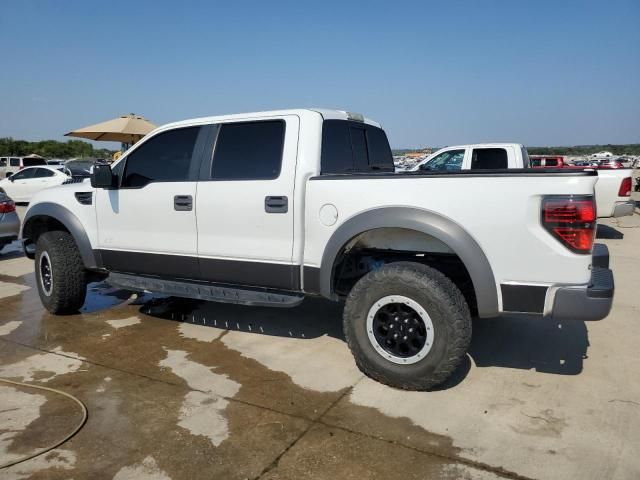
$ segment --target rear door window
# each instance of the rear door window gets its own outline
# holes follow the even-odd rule
[[[471,169],[504,169],[508,168],[508,158],[507,151],[503,148],[479,148],[473,150],[471,162]]]
[[[10,159],[10,166],[15,167],[19,167],[20,165],[20,159],[18,158],[13,157],[11,158]]]
[[[285,135],[285,122],[281,120],[229,123],[221,125],[216,142],[211,174],[211,179],[222,180],[265,180],[278,178],[281,170]]]

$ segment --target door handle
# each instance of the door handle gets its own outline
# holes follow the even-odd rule
[[[265,199],[265,213],[288,213],[288,196],[266,196]]]
[[[191,211],[193,207],[193,200],[191,195],[174,195],[174,210],[179,211]]]

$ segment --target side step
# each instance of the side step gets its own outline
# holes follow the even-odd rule
[[[303,301],[305,295],[250,287],[242,288],[183,281],[168,280],[120,273],[110,273],[106,281],[116,287],[136,291],[145,291],[179,297],[211,301],[257,306],[284,307],[295,307]]]

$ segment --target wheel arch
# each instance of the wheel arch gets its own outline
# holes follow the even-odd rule
[[[432,211],[405,207],[387,207],[367,211],[350,218],[337,228],[329,240],[323,253],[319,275],[319,284],[320,294],[326,298],[335,299],[334,284],[334,267],[339,256],[353,239],[368,231],[387,228],[397,228],[409,230],[428,235],[448,246],[462,261],[470,276],[476,297],[479,317],[495,317],[499,312],[497,291],[494,274],[487,258],[482,249],[466,230],[452,220]]]
[[[37,242],[38,236],[47,231],[51,231],[62,227],[71,234],[77,246],[84,264],[85,268],[95,270],[100,268],[100,263],[92,247],[87,234],[81,222],[76,215],[66,208],[60,205],[49,202],[43,202],[35,205],[29,208],[23,221],[21,235],[26,255],[30,258],[34,258],[33,245]]]

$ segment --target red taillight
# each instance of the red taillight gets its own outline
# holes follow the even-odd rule
[[[631,185],[632,187],[631,177],[627,177],[622,180],[618,193],[618,196],[623,197],[630,196],[631,194]]]
[[[558,239],[568,248],[577,253],[590,253],[593,246],[597,215],[594,200],[592,196],[551,196],[543,199],[542,206],[542,223],[545,229]]]
[[[0,202],[0,213],[5,213],[14,212],[15,210],[15,203],[12,201],[2,201],[4,202]]]

